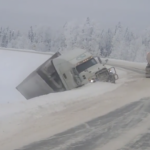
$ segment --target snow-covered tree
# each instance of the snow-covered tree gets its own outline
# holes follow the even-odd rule
[[[99,23],[92,21],[89,17],[81,22],[76,21],[66,22],[62,29],[56,31],[49,27],[45,26],[31,26],[28,31],[29,32],[24,32],[16,30],[12,30],[9,28],[0,28],[0,47],[9,47],[23,49],[29,49],[39,51],[51,51],[55,52],[59,51],[60,52],[69,51],[75,48],[82,48],[87,50],[95,55],[101,55],[101,57],[107,57],[132,61],[137,61],[141,62],[146,61],[145,57],[147,52],[150,51],[150,28],[146,29],[140,34],[135,33],[128,28],[123,27],[120,22],[113,28],[106,29],[102,29]]]

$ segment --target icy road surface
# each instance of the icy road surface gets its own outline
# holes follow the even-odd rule
[[[49,58],[49,56],[23,52],[0,50],[1,57],[1,71],[2,69],[0,88],[1,86],[0,123],[0,150],[85,150],[100,150],[127,150],[131,149],[144,150],[150,149],[148,142],[150,139],[149,135],[150,121],[150,112],[149,108],[150,104],[150,80],[145,78],[144,73],[144,64],[134,63],[122,61],[110,60],[108,64],[111,65],[115,65],[118,67],[117,71],[120,78],[115,85],[113,84],[96,82],[98,83],[91,84],[75,90],[59,93],[55,93],[43,96],[33,99],[30,101],[25,101],[14,91],[17,84],[33,70],[31,69],[36,69],[42,62]]]
[[[76,105],[71,107],[60,115],[54,117],[56,119],[53,123],[52,129],[49,129],[49,137],[38,140],[18,150],[109,150],[107,149],[116,150],[150,150],[150,86],[150,80],[145,78],[145,75],[141,73],[145,70],[140,66],[139,71],[134,71],[135,67],[132,63],[129,68],[124,62],[124,67],[128,68],[127,72],[127,76],[128,80],[124,82],[122,86],[112,91],[96,97],[91,101],[87,101]],[[119,64],[121,68],[121,61]],[[68,128],[70,125],[70,129]]]
[[[104,94],[112,91],[116,89],[122,85],[126,80],[126,72],[119,70],[118,72],[122,78],[118,82],[116,85],[109,83],[100,83],[90,84],[78,89],[73,90],[59,93],[55,93],[35,98],[29,101],[12,102],[8,104],[4,104],[6,103],[0,105],[0,143],[0,149],[12,150],[12,148],[18,147],[18,148],[24,145],[28,144],[37,140],[40,140],[47,137],[52,134],[61,131],[65,129],[61,127],[62,123],[58,122],[66,118],[65,123],[66,123],[65,128],[67,129],[83,122],[83,119],[73,122],[70,119],[71,125],[68,121],[67,116],[68,115],[72,114],[74,110],[74,106],[78,106],[79,105],[87,107],[85,104],[87,103],[89,105],[94,102],[93,100],[100,96]],[[66,113],[64,117],[59,116],[68,109],[72,110]],[[52,128],[56,126],[58,127],[58,129]],[[58,114],[59,118],[56,118]],[[74,111],[81,112],[76,110]],[[98,99],[101,101],[102,99]],[[84,118],[87,119],[89,118]]]
[[[27,146],[19,150],[109,150],[107,149],[116,150],[150,150],[150,98],[146,98],[139,101],[130,104],[120,108],[107,114],[87,122],[61,133],[57,134],[53,136],[48,139]]]

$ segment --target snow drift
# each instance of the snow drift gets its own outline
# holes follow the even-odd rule
[[[6,146],[9,140],[12,145],[17,143],[11,143],[12,137],[19,138],[20,135],[22,139],[22,132],[26,132],[33,124],[32,120],[37,118],[40,120],[45,116],[58,112],[60,112],[65,109],[70,107],[77,103],[81,102],[86,103],[87,101],[91,101],[97,97],[103,94],[114,90],[123,84],[126,80],[126,72],[119,70],[117,70],[120,78],[116,84],[106,83],[100,82],[87,84],[87,85],[80,88],[69,91],[62,92],[58,93],[54,93],[32,99],[31,101],[26,101],[19,93],[15,88],[21,81],[25,78],[34,70],[49,58],[52,55],[44,55],[32,53],[21,52],[13,51],[9,51],[1,49],[0,52],[0,58],[1,62],[0,67],[1,71],[0,78],[0,87],[1,91],[0,104],[0,122],[1,126],[0,131],[0,146]],[[37,125],[40,122],[36,122]]]
[[[42,53],[38,53],[33,51],[25,51],[13,49],[5,49],[1,48],[0,51],[0,93],[0,103],[5,102],[17,101],[24,100],[24,98],[16,89],[17,85],[18,85],[32,72],[44,62],[51,57],[53,53],[46,54]]]

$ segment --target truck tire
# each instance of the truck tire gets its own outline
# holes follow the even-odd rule
[[[109,82],[114,83],[116,83],[116,79],[114,74],[112,73],[110,73],[109,80]]]

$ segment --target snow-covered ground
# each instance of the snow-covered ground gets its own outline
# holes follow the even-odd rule
[[[0,103],[9,103],[15,101],[21,101],[26,99],[16,90],[16,88],[27,76],[44,62],[51,57],[52,54],[51,53],[48,55],[40,53],[34,53],[34,51],[17,50],[13,49],[7,49],[1,48],[0,51]]]
[[[110,64],[114,66],[119,66],[129,68],[143,70],[143,72],[146,66],[148,64],[144,62],[145,63],[134,62],[122,60],[116,59],[109,59],[108,57],[108,60],[107,64],[109,64],[110,66]],[[105,61],[107,58],[102,58],[102,61],[106,62]]]
[[[47,109],[48,109],[49,113],[52,112],[52,113],[55,112],[60,111],[66,107],[67,106],[77,102],[85,100],[85,102],[87,98],[95,98],[95,97],[105,93],[113,90],[117,88],[124,83],[125,79],[126,81],[125,75],[126,73],[122,71],[119,70],[119,76],[123,79],[121,79],[116,83],[118,84],[107,83],[99,82],[95,83],[91,83],[83,87],[69,91],[62,92],[58,93],[53,93],[35,98],[31,100],[27,101],[28,100],[20,101],[14,101],[7,103],[2,103],[0,106],[0,118],[11,114],[18,113],[20,114],[21,112],[26,113],[36,112],[36,111],[42,109],[40,108]]]
[[[117,81],[117,84],[105,83],[100,82],[94,83],[89,84],[81,88],[76,89],[69,91],[59,93],[55,93],[35,98],[29,101],[25,100],[23,96],[16,90],[16,86],[34,70],[40,65],[48,59],[52,55],[47,55],[23,51],[14,51],[16,50],[11,51],[7,49],[0,49],[0,72],[1,70],[0,79],[0,122],[1,126],[0,131],[0,145],[2,144],[1,141],[5,141],[26,128],[30,123],[29,121],[26,127],[27,119],[31,117],[36,118],[40,118],[44,116],[42,115],[49,114],[59,112],[81,101],[86,103],[87,99],[90,99],[91,101],[98,96],[116,89],[124,83],[126,79],[126,72],[118,70],[119,75],[121,79]]]
[[[0,131],[0,145],[4,143],[7,144],[4,142],[8,140],[14,136],[16,136],[22,132],[23,132],[28,129],[31,125],[34,119],[39,119],[39,120],[48,115],[52,115],[54,113],[58,113],[66,109],[67,108],[71,107],[78,103],[83,102],[85,103],[90,100],[91,101],[103,94],[111,91],[114,90],[123,84],[126,80],[126,72],[119,70],[118,69],[119,76],[122,78],[115,84],[98,82],[93,84],[93,83],[87,85],[81,88],[69,91],[58,93],[49,94],[47,95],[35,98],[29,101],[14,101],[10,103],[4,103],[0,105],[0,122],[1,126]],[[38,126],[38,122],[36,122],[37,124]]]
[[[134,74],[129,74],[126,70],[118,69],[116,70],[119,75],[119,79],[116,84],[106,83],[100,82],[94,83],[90,83],[80,88],[69,91],[62,92],[58,93],[53,93],[46,95],[38,97],[28,101],[24,99],[22,95],[15,89],[18,84],[34,70],[46,60],[51,56],[49,55],[12,51],[4,50],[0,50],[0,68],[1,72],[0,77],[0,92],[1,90],[0,99],[0,126],[1,124],[0,133],[0,149],[6,150],[10,150],[14,147],[21,146],[37,140],[40,140],[45,137],[71,127],[80,123],[86,120],[91,119],[97,115],[91,114],[86,114],[86,118],[80,118],[80,110],[84,115],[84,107],[89,108],[91,110],[97,110],[97,104],[93,103],[97,98],[101,108],[102,109],[98,109],[98,113],[112,110],[126,103],[130,102],[131,98],[126,101],[120,101],[122,98],[122,94],[116,99],[115,96],[116,92],[109,97],[109,93],[113,93],[113,91],[118,91],[119,89],[121,93],[125,93],[128,88],[126,89],[128,82],[136,80]],[[75,108],[73,106],[81,106],[79,113],[78,110],[66,112],[65,116],[72,114],[78,115],[78,122],[74,117],[74,122],[70,121],[66,122],[64,127],[60,127],[58,122],[61,122],[61,119],[69,119],[67,118],[61,118],[61,114],[69,109]],[[145,64],[136,63],[132,63],[124,61],[110,59],[108,63],[110,65],[120,65],[133,68],[138,68],[143,69]],[[109,107],[106,109],[102,107],[105,106],[105,102]],[[120,90],[123,85],[126,90]],[[105,101],[104,95],[108,96],[107,100]],[[55,126],[59,127],[53,131],[52,131]],[[58,114],[59,118],[53,117]],[[115,106],[112,100],[115,99]],[[92,107],[90,108],[91,105],[94,105],[94,109]],[[131,84],[131,88],[135,88]],[[145,80],[144,83],[148,84]],[[135,97],[138,95],[134,95]],[[20,141],[17,143],[15,142]]]

